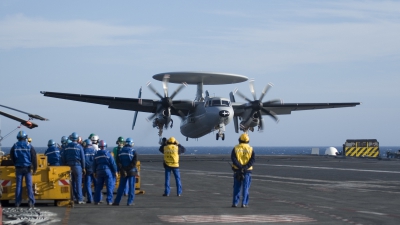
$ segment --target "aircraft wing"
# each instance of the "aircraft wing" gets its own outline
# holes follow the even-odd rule
[[[0,111],[0,115],[2,115],[11,119],[15,120],[19,122],[23,125],[29,128],[30,129],[34,129],[32,128],[38,127],[38,125],[28,120],[25,120],[15,116],[8,114],[4,112]]]
[[[283,104],[278,103],[263,105],[263,108],[269,111],[273,111],[274,113],[278,115],[291,114],[292,111],[308,110],[321,109],[337,108],[348,107],[352,107],[362,104],[359,102],[349,102],[347,103],[281,103]],[[234,110],[235,114],[235,116],[239,116],[244,112],[246,105],[247,104],[234,103],[232,106]],[[262,110],[262,115],[267,115],[263,112]]]
[[[64,93],[41,91],[41,92],[44,96],[49,97],[71,100],[96,104],[105,105],[109,107],[107,108],[144,112],[155,113],[158,105],[158,100],[147,99],[115,97],[105,96],[88,95],[78,94]],[[192,101],[182,100],[174,100],[173,103],[174,107],[180,110],[186,114],[192,107]],[[176,112],[170,112],[174,115],[178,115]]]

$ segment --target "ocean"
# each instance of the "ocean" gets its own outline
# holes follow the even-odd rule
[[[256,155],[307,155],[311,154],[312,148],[319,148],[319,155],[325,155],[326,148],[331,147],[335,147],[340,153],[342,150],[342,146],[317,146],[307,147],[309,146],[301,147],[261,147],[257,146],[253,148]],[[186,155],[226,155],[231,153],[233,146],[225,147],[217,146],[219,147],[186,147]],[[160,146],[149,147],[145,147],[135,146],[134,148],[138,154],[161,154],[158,150]],[[399,146],[380,146],[380,153],[381,157],[386,157],[386,151],[395,152],[399,152],[400,148]],[[36,153],[44,153],[47,147],[35,147]],[[10,151],[10,147],[2,147],[2,152],[3,150],[7,155]],[[115,146],[107,148],[111,151]]]

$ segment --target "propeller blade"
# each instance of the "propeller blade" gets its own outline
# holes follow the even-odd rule
[[[263,103],[264,108],[265,107],[271,105],[269,104],[281,103],[282,105],[282,100],[280,99],[275,99],[271,100],[268,101],[264,102]]]
[[[138,111],[135,111],[135,113],[132,126],[132,130],[133,130],[135,125],[138,113]],[[139,90],[139,95],[138,93],[139,102],[141,100],[140,97],[141,99],[142,90],[142,86]]]
[[[253,99],[256,100],[256,95],[254,85],[254,80],[250,80],[249,84],[250,90],[253,96]]]
[[[172,99],[185,87],[188,85],[186,83],[182,83],[173,93],[170,97]]]
[[[259,120],[259,124],[261,132],[264,128],[263,125],[263,120],[262,116],[261,111],[257,111],[258,116]]]
[[[168,97],[168,84],[170,76],[167,74],[165,74],[163,78],[163,82],[161,83],[163,83],[164,97]]]
[[[259,101],[263,101],[261,100],[263,99],[265,95],[268,91],[273,85],[270,83],[267,84],[267,85],[263,90],[261,95],[259,99]]]
[[[163,98],[164,97],[160,95],[157,91],[151,84],[151,82],[148,82],[147,85],[150,90],[154,92],[153,93],[157,95],[159,98]]]
[[[44,121],[48,121],[48,119],[47,119],[35,114],[31,114],[27,112],[22,111],[17,109],[2,105],[0,105],[2,107],[6,108],[22,113],[26,114],[31,118],[38,119]]]
[[[263,108],[261,108],[261,112],[262,111],[273,118],[277,123],[279,122],[279,118],[277,116],[275,112],[268,110],[267,110]]]
[[[134,128],[136,121],[138,113],[138,111],[135,111],[134,118],[133,119],[132,130],[134,130]]]
[[[253,102],[249,99],[238,90],[237,91],[236,93],[239,95],[237,96],[239,96],[245,100],[249,102]]]
[[[233,117],[234,123],[235,132],[238,133],[239,132],[238,121],[238,117],[236,116]]]
[[[175,111],[175,112],[179,114],[182,119],[186,116],[185,115],[182,111],[177,109],[173,106],[171,106],[171,109]]]

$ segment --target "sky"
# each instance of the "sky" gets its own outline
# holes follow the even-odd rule
[[[281,115],[279,124],[264,116],[265,131],[250,133],[250,144],[254,146],[341,146],[346,139],[367,138],[377,139],[382,146],[400,146],[399,129],[400,101],[400,1],[266,1],[262,0],[242,1],[229,0],[177,1],[64,1],[0,1],[0,104],[12,107],[50,119],[49,121],[33,121],[40,126],[32,130],[22,127],[33,140],[33,146],[46,146],[49,138],[59,142],[62,136],[68,136],[74,131],[84,138],[95,132],[112,147],[119,136],[134,138],[135,146],[157,146],[158,139],[157,130],[145,119],[151,114],[139,113],[135,129],[131,130],[134,111],[110,109],[106,106],[45,97],[39,91],[48,91],[119,97],[137,98],[139,87],[143,87],[142,99],[158,99],[145,85],[149,81],[162,93],[162,83],[151,78],[155,74],[177,71],[203,71],[240,74],[255,80],[255,88],[258,96],[267,83],[275,84],[263,100],[279,98],[288,103],[363,102],[360,106],[347,108],[297,111],[289,115]],[[164,131],[164,136],[175,136],[184,146],[235,146],[239,135],[234,132],[233,122],[227,126],[225,141],[216,141],[214,133],[187,142],[179,129],[179,117],[174,117],[175,123],[173,128]],[[229,97],[229,92],[236,88],[251,98],[248,82],[235,84],[203,87],[213,96]],[[2,137],[18,127],[19,123],[0,115]],[[188,86],[174,98],[194,101],[197,86]],[[16,142],[16,130],[3,140],[2,147],[9,147]],[[26,115],[1,107],[1,111],[26,119]],[[179,85],[169,84],[170,89],[174,90]]]

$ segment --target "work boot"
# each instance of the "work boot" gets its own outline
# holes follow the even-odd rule
[[[131,204],[127,204],[127,206],[132,206],[136,204],[134,203],[129,203]]]
[[[232,207],[238,207],[238,205],[232,204],[231,208]]]
[[[166,194],[161,195],[167,197],[170,195]]]
[[[31,202],[29,202],[29,208],[34,208],[34,204]]]
[[[116,202],[112,203],[113,206],[119,206],[119,203],[114,203]]]

